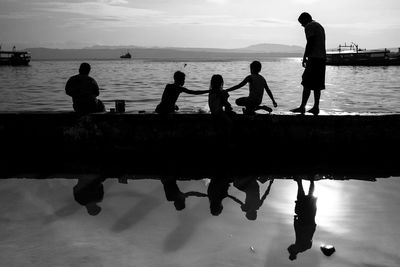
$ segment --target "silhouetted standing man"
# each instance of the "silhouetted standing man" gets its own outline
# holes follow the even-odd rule
[[[89,75],[91,67],[88,63],[81,63],[79,70],[79,74],[70,77],[66,84],[65,88],[66,94],[72,97],[73,101],[73,107],[76,112],[83,114],[98,112],[104,112],[105,110],[104,104],[96,97],[99,96],[99,88],[97,82],[91,77]]]
[[[317,22],[313,20],[310,14],[304,12],[299,16],[298,20],[305,29],[305,33],[307,41],[302,63],[302,64],[305,69],[302,78],[303,91],[302,96],[302,101],[300,107],[291,110],[292,112],[304,114],[306,105],[311,92],[314,91],[314,105],[308,112],[318,116],[319,112],[319,103],[321,94],[321,90],[325,89],[326,54],[325,39],[325,32],[323,27]]]

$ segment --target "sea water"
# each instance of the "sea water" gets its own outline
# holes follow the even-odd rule
[[[240,83],[249,73],[249,61],[199,62],[166,62],[127,60],[88,61],[92,67],[90,75],[95,78],[101,90],[99,98],[105,102],[107,109],[114,106],[113,100],[122,99],[126,101],[126,110],[135,112],[141,110],[152,112],[160,100],[165,84],[173,82],[173,73],[178,70],[185,72],[186,76],[186,88],[194,90],[205,90],[209,88],[210,79],[213,74],[221,74],[225,80],[224,89]],[[320,109],[325,112],[367,112],[388,113],[400,111],[399,99],[400,95],[400,67],[396,66],[382,67],[371,67],[327,66],[326,75],[326,90],[322,93]],[[71,98],[65,94],[65,84],[69,77],[78,73],[80,61],[34,61],[27,67],[0,67],[0,111],[41,111],[72,110]],[[263,67],[261,73],[265,78],[279,106],[273,112],[278,113],[285,112],[299,105],[302,91],[301,76],[303,71],[300,58],[271,58],[270,60],[261,62]],[[183,110],[207,110],[207,95],[197,96],[182,94],[177,103]],[[248,95],[248,87],[246,86],[236,91],[232,92],[229,100],[232,104],[239,97]],[[263,103],[272,107],[270,99],[265,94]],[[313,102],[312,94],[309,101],[309,107]]]
[[[223,202],[223,210],[220,216],[211,216],[207,198],[188,197],[185,210],[176,211],[172,202],[167,202],[161,182],[156,180],[134,180],[122,185],[114,178],[104,182],[104,199],[100,204],[102,211],[98,216],[89,216],[85,209],[74,201],[72,193],[76,180],[59,179],[39,180],[17,179],[0,180],[0,266],[263,266],[400,266],[400,216],[398,211],[400,184],[399,177],[383,178],[378,176],[375,182],[352,180],[345,181],[321,180],[315,182],[315,195],[317,199],[316,227],[311,248],[297,255],[296,261],[290,261],[287,249],[295,240],[293,219],[297,188],[294,180],[275,180],[255,221],[247,220],[239,204],[227,198]],[[187,73],[186,86],[194,90],[207,89],[211,75],[217,73],[223,75],[226,88],[240,82],[248,73],[248,62],[154,62],[134,61],[92,61],[92,74],[102,89],[100,96],[108,108],[113,107],[112,99],[125,99],[127,112],[153,111],[160,99],[165,84],[172,81],[172,75],[177,69]],[[387,113],[400,112],[400,67],[333,67],[327,66],[327,88],[322,95],[321,109],[326,113],[360,112]],[[67,78],[77,73],[80,61],[33,61],[29,67],[0,67],[0,111],[71,111],[71,99],[63,92]],[[279,106],[274,112],[283,113],[298,105],[301,97],[301,64],[298,58],[264,60],[262,73],[266,78]],[[184,110],[207,109],[207,96],[181,96],[178,105]],[[207,193],[207,183],[203,181],[182,181],[177,183],[183,192],[194,191]],[[331,257],[324,256],[319,248],[321,244],[332,244],[337,250]],[[229,193],[244,202],[244,193],[230,185]],[[246,87],[231,94],[230,101],[247,94]],[[265,192],[269,181],[259,185],[261,194]],[[301,156],[308,157],[313,151],[304,151]],[[304,188],[307,194],[309,182],[303,181]],[[274,157],[273,150],[261,154]],[[271,101],[265,96],[264,104]]]

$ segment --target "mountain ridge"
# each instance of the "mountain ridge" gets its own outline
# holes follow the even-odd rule
[[[218,48],[201,48],[179,47],[153,47],[125,46],[93,46],[80,49],[72,49],[36,48],[31,48],[25,49],[31,52],[32,60],[85,60],[104,59],[106,60],[117,59],[128,51],[131,53],[134,59],[153,60],[186,60],[184,61],[195,60],[205,61],[212,60],[253,60],[257,59],[261,60],[270,57],[297,57],[302,55],[303,48],[299,46],[294,46],[275,44],[257,44],[246,47],[230,49]]]

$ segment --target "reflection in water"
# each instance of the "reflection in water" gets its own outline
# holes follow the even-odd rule
[[[209,200],[210,206],[210,211],[212,215],[216,216],[220,215],[223,209],[223,207],[222,202],[224,198],[228,197],[228,190],[230,185],[229,183],[229,179],[223,176],[218,176],[220,177],[216,177],[212,178],[209,184],[207,192]]]
[[[290,254],[289,259],[293,260],[297,258],[297,254],[306,251],[312,247],[312,240],[316,227],[315,219],[317,207],[316,206],[317,198],[313,197],[314,189],[314,181],[311,179],[308,194],[306,196],[303,188],[301,179],[297,178],[296,180],[298,187],[297,198],[295,206],[294,226],[296,239],[294,244],[291,245],[287,248]]]
[[[235,179],[233,185],[238,189],[246,194],[245,201],[244,203],[237,199],[233,197],[231,197],[234,201],[238,202],[241,206],[242,211],[245,212],[245,215],[248,220],[257,220],[257,212],[270,192],[271,187],[274,180],[270,180],[270,183],[262,197],[260,199],[260,192],[259,185],[257,181],[257,177],[245,177],[247,178]]]
[[[161,178],[161,182],[162,182],[165,194],[167,200],[172,202],[173,200],[175,208],[179,211],[182,210],[186,207],[185,201],[187,197],[192,196],[203,197],[207,197],[207,194],[192,191],[184,193],[180,191],[180,190],[177,184],[177,178],[168,177],[166,178]]]
[[[101,211],[101,207],[97,204],[103,200],[104,192],[103,184],[101,183],[106,179],[95,176],[86,176],[78,179],[78,183],[73,187],[73,193],[75,201],[81,205],[86,207],[88,214],[93,216],[98,215]]]
[[[185,196],[180,190],[177,184],[176,179],[170,178],[162,178],[161,181],[163,185],[166,198],[169,201],[173,201],[175,206],[176,210],[183,210],[185,207]]]
[[[1,246],[0,260],[3,266],[22,266],[29,265],[42,266],[62,266],[67,262],[74,266],[250,266],[388,266],[400,266],[399,246],[400,242],[398,227],[400,223],[398,208],[400,201],[400,176],[386,179],[381,178],[372,183],[358,180],[338,181],[324,179],[316,180],[314,196],[318,196],[318,213],[315,219],[318,225],[313,236],[312,248],[296,255],[298,260],[290,261],[287,249],[295,240],[293,218],[298,185],[291,179],[276,179],[266,200],[259,210],[257,221],[247,221],[239,205],[228,197],[223,200],[223,213],[217,217],[210,215],[208,198],[187,197],[185,210],[176,212],[173,203],[166,200],[161,181],[150,179],[129,180],[129,185],[118,183],[114,178],[104,182],[104,200],[97,204],[103,208],[98,216],[89,216],[85,208],[74,201],[72,191],[78,180],[66,179],[5,179],[0,182],[0,226]],[[182,193],[193,191],[207,193],[207,186],[201,181],[187,181],[180,178],[177,184]],[[337,250],[329,259],[318,248],[323,243],[333,245]],[[228,193],[245,202],[245,193],[236,189],[232,181]],[[259,179],[260,195],[264,193],[270,181],[263,183]],[[309,187],[309,181],[303,179],[302,183],[306,195]],[[340,204],[323,205],[330,201]],[[330,221],[329,226],[323,224],[324,220]],[[329,207],[337,207],[329,214]],[[345,228],[347,232],[335,231]]]
[[[254,177],[229,178],[223,175],[218,175],[211,178],[208,187],[202,187],[192,191],[179,187],[177,182],[180,178],[167,176],[161,179],[164,191],[157,191],[149,192],[142,196],[144,201],[139,202],[133,212],[129,212],[118,221],[112,229],[120,232],[129,228],[139,219],[141,209],[146,210],[150,206],[147,197],[155,197],[155,192],[163,199],[163,192],[165,195],[165,199],[173,203],[176,210],[182,211],[179,216],[181,223],[167,237],[165,244],[165,251],[173,252],[183,247],[192,231],[196,231],[192,224],[208,217],[208,208],[199,203],[209,202],[209,212],[214,216],[220,215],[226,205],[226,216],[221,216],[217,221],[223,220],[232,215],[227,212],[234,208],[242,214],[249,220],[255,221],[258,217],[262,227],[269,227],[263,222],[277,219],[272,212],[265,213],[266,210],[271,211],[271,206],[276,207],[276,198],[269,200],[263,209],[263,215],[260,211],[272,188],[273,179]],[[315,236],[316,224],[317,198],[314,194],[315,185],[313,179],[309,183],[308,194],[303,187],[304,181],[296,177],[297,195],[294,209],[295,215],[292,222],[295,234],[295,239],[293,243],[293,232],[285,230],[278,233],[282,243],[278,250],[287,261],[287,250],[291,261],[297,258],[299,253],[308,252],[298,260],[308,259],[322,253],[318,250],[312,249],[313,241],[333,241],[326,238],[320,238],[329,231],[319,231],[319,235]],[[85,207],[90,215],[98,215],[101,210],[99,204],[103,199],[104,191],[102,183],[104,179],[94,176],[82,176],[73,188],[74,198],[77,202]],[[321,190],[325,182],[321,181],[321,186],[316,186],[319,192],[318,204],[321,204],[320,198],[333,195]],[[285,197],[284,188],[279,184],[274,186],[279,188],[279,203]],[[197,202],[193,209],[193,203],[187,200],[191,197],[208,198]],[[231,185],[244,195],[233,194],[229,192]],[[334,244],[343,250],[343,245],[335,240]],[[324,206],[319,205],[320,212],[319,217],[323,212]],[[285,225],[281,220],[277,220],[284,230]],[[256,252],[262,251],[263,247],[257,246]],[[334,192],[339,187],[327,188]],[[284,211],[280,213],[289,219],[288,215]],[[289,190],[290,194],[294,197],[294,190]],[[268,235],[273,237],[274,229]],[[262,183],[267,186],[261,190]],[[110,206],[104,206],[104,212]],[[185,228],[186,223],[192,225]],[[106,195],[112,197],[112,194]]]

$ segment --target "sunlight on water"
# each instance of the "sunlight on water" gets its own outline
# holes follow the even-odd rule
[[[316,185],[314,196],[318,198],[317,203],[317,207],[318,207],[316,219],[317,221],[318,227],[323,229],[334,234],[345,234],[349,232],[349,229],[345,227],[337,227],[338,223],[337,218],[344,218],[350,215],[348,211],[348,207],[346,207],[345,188],[344,182],[322,181],[317,183],[317,187]]]

